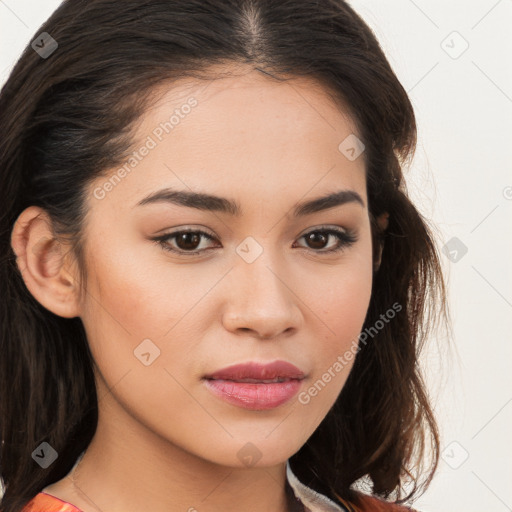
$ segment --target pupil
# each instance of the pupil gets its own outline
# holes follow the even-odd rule
[[[178,246],[182,249],[195,249],[197,246],[200,240],[200,236],[196,233],[182,233],[179,237],[178,235],[177,242]],[[190,244],[190,238],[193,238],[192,243],[193,247],[187,246],[187,243]],[[183,243],[184,241],[184,245],[183,247]]]
[[[325,242],[326,236],[325,234],[316,232],[317,233],[310,233],[308,236],[308,243],[314,242],[313,243],[313,248],[322,248],[321,246],[326,243]],[[318,243],[315,247],[315,243],[319,241],[320,238],[320,246],[318,246]]]

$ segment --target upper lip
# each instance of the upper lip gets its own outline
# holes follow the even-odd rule
[[[303,379],[305,375],[299,368],[288,362],[280,360],[265,364],[254,362],[233,365],[219,370],[204,377],[207,379],[240,380],[245,380],[250,379],[260,381],[279,379]]]

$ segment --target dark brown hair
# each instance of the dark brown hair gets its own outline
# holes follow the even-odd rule
[[[442,315],[447,318],[444,282],[431,228],[408,198],[401,169],[415,153],[416,127],[412,104],[369,27],[344,0],[334,0],[66,0],[35,33],[47,32],[58,42],[58,49],[43,59],[29,44],[0,92],[0,262],[0,279],[2,283],[0,353],[0,413],[1,429],[0,474],[6,490],[0,505],[3,512],[17,512],[44,487],[64,477],[94,436],[98,411],[91,356],[81,318],[62,318],[42,307],[26,288],[9,240],[17,216],[30,204],[44,208],[52,219],[55,235],[70,240],[82,273],[86,277],[82,235],[85,215],[85,191],[91,181],[124,161],[133,143],[133,124],[144,112],[156,87],[186,77],[211,80],[219,77],[212,66],[220,64],[245,64],[277,80],[301,77],[314,79],[349,108],[364,143],[369,204],[374,252],[385,242],[380,269],[374,274],[372,296],[362,332],[372,328],[393,303],[403,308],[366,343],[361,344],[351,373],[333,408],[302,448],[289,459],[293,470],[303,482],[334,500],[355,498],[356,482],[368,481],[373,495],[404,502],[428,487],[438,462],[440,437],[418,365],[418,356],[431,328]],[[58,458],[45,470],[30,455],[45,440],[58,452]],[[383,212],[389,212],[389,228],[381,234],[374,219]],[[403,492],[408,483],[414,486],[404,499]]]

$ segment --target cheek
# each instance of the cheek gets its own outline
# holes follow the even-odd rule
[[[197,373],[197,366],[204,363],[194,348],[210,324],[211,319],[204,316],[205,300],[219,279],[219,275],[205,267],[200,272],[195,265],[174,265],[168,261],[160,248],[146,243],[138,250],[134,250],[135,242],[130,247],[118,240],[94,248],[85,307],[82,318],[93,357],[103,377],[110,387],[126,377],[127,382],[139,382],[132,390],[136,401],[137,391],[151,393],[154,399],[163,403],[170,400],[168,393],[177,393],[173,400],[182,395],[182,390],[164,369],[168,369],[179,382],[188,382],[191,378],[191,367]],[[151,361],[148,366],[144,366],[144,359]],[[183,395],[185,402],[191,398]]]
[[[146,338],[160,339],[184,318],[194,305],[205,295],[215,282],[214,276],[199,272],[187,271],[184,266],[175,266],[174,271],[170,271],[170,265],[160,253],[161,249],[148,244],[138,250],[133,249],[136,244],[132,242],[132,246],[126,246],[120,250],[116,250],[122,245],[117,243],[99,247],[94,251],[93,271],[88,284],[87,302],[84,315],[90,324],[102,324],[102,328],[116,331],[123,337],[129,336],[134,340]]]
[[[144,367],[136,352],[139,346],[149,348],[154,344],[156,348],[152,348],[153,355],[164,355],[161,339],[164,333],[170,330],[185,313],[180,297],[179,283],[177,278],[173,283],[166,280],[167,294],[159,278],[148,264],[148,258],[135,251],[129,250],[117,241],[95,247],[90,267],[88,286],[82,318],[89,342],[91,352],[101,372],[110,384],[117,382],[127,371]]]
[[[325,323],[324,338],[330,342],[337,339],[342,343],[351,334],[356,334],[362,326],[369,304],[372,288],[373,272],[372,265],[371,242],[369,237],[365,237],[358,245],[340,264],[332,268],[321,277],[322,286],[317,285],[309,287],[314,293],[310,296],[316,311],[321,311]]]
[[[327,332],[329,343],[338,340],[341,347],[350,339],[357,335],[362,327],[368,308],[371,295],[372,281],[372,275],[365,267],[342,276],[335,282],[337,286],[331,287],[328,294],[323,294],[319,299],[323,300],[325,315],[324,313],[325,322],[328,327]]]
[[[357,352],[359,338],[367,312],[371,296],[373,274],[371,252],[371,243],[365,243],[341,265],[332,270],[332,274],[321,279],[323,286],[310,286],[308,297],[308,305],[318,316],[313,324],[317,330],[311,337],[314,341],[314,346],[309,347],[315,360],[315,374],[312,378],[310,384],[320,381],[316,387],[317,391],[313,390],[311,395],[323,395],[319,401],[330,407],[341,390],[352,368]]]
[[[195,403],[179,383],[186,383],[190,380],[191,352],[182,348],[190,345],[189,340],[198,338],[197,333],[190,328],[191,322],[195,325],[193,308],[214,284],[214,276],[192,276],[183,271],[184,267],[177,267],[174,273],[169,271],[169,266],[143,251],[115,251],[116,244],[110,244],[96,250],[87,293],[85,313],[82,318],[92,355],[101,374],[100,385],[102,394],[108,395],[105,386],[110,389],[115,388],[114,397],[131,416],[138,418],[141,423],[154,422],[151,426],[158,431],[156,411],[164,424],[176,421],[176,411],[189,411]],[[148,261],[156,262],[148,266]]]

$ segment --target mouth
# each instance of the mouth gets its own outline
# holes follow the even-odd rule
[[[276,408],[287,402],[296,395],[302,386],[302,381],[306,375],[298,368],[290,363],[283,361],[276,361],[262,365],[261,363],[252,362],[231,366],[217,371],[212,374],[204,376],[205,386],[213,395],[227,403],[242,408],[252,410],[267,410]]]

